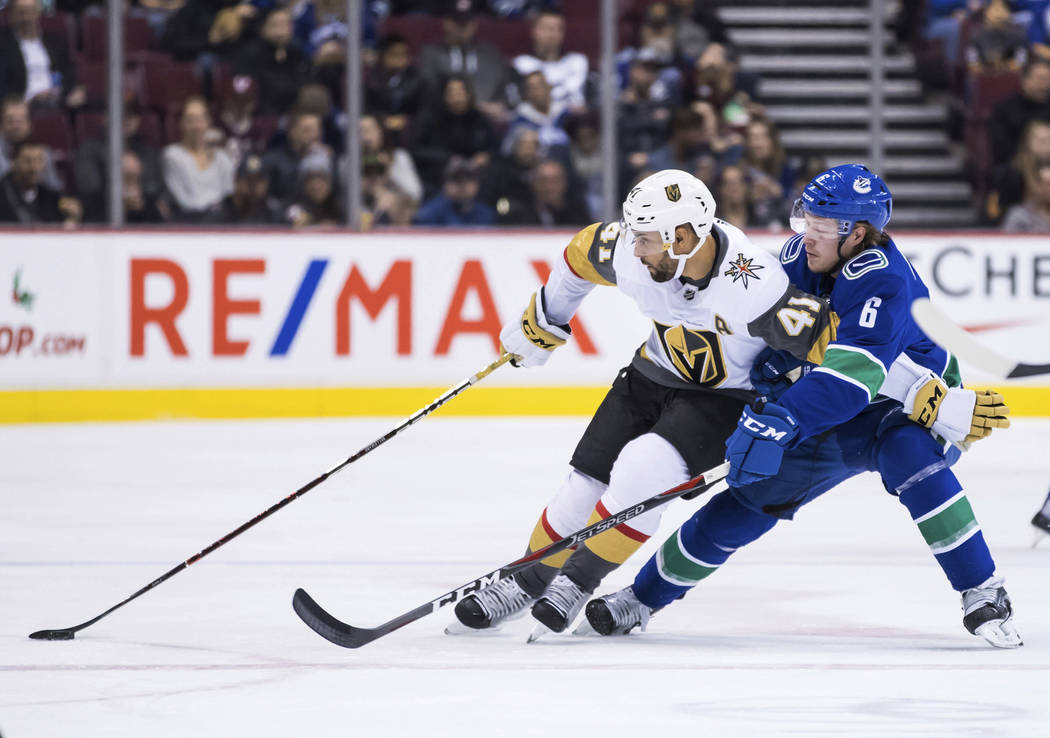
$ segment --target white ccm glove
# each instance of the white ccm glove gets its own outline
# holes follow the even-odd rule
[[[1002,395],[993,391],[985,390],[977,391],[959,388],[948,388],[941,378],[930,372],[926,376],[918,378],[909,388],[903,402],[904,410],[909,413],[909,419],[929,429],[946,440],[952,442],[972,442],[987,437],[996,428],[1006,428],[1010,425],[1008,417],[1009,410]]]
[[[544,308],[543,287],[538,292],[533,294],[528,305],[519,319],[508,322],[501,330],[500,339],[504,351],[513,355],[511,362],[514,366],[529,367],[542,365],[547,361],[554,349],[566,343],[571,331],[568,325],[553,325],[547,319]]]

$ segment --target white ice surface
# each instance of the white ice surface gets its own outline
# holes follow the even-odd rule
[[[383,736],[456,736],[460,738],[680,735],[699,736],[1047,736],[1050,731],[1050,543],[1033,550],[1030,520],[1050,485],[1050,422],[1028,420],[978,445],[957,467],[1012,596],[1024,648],[996,651],[963,630],[959,604],[903,508],[868,474],[824,497],[735,557],[687,598],[654,617],[647,633],[620,638],[552,636],[526,647],[527,620],[485,637],[445,637],[448,608],[358,650],[343,650],[314,635],[291,611],[291,594],[301,585],[338,617],[358,625],[376,625],[519,556],[537,515],[560,480],[585,419],[469,420],[430,417],[193,566],[65,642],[30,641],[29,631],[77,625],[107,609],[398,424],[391,419],[12,426],[0,428],[0,726],[4,738]],[[623,587],[655,546],[701,502],[671,504],[658,535],[601,589]]]

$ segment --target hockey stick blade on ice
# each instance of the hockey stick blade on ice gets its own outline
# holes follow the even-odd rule
[[[475,592],[534,564],[542,559],[576,545],[594,536],[686,494],[707,492],[723,481],[729,470],[729,463],[725,462],[677,486],[657,494],[625,510],[590,525],[545,547],[475,579],[374,628],[360,628],[340,621],[325,610],[303,589],[297,589],[293,598],[293,608],[302,621],[317,633],[334,644],[347,648],[358,648],[389,634]]]
[[[500,357],[480,371],[451,388],[427,406],[419,410],[400,424],[355,453],[338,465],[319,476],[188,559],[174,567],[125,599],[90,620],[68,628],[39,630],[30,634],[29,638],[37,640],[70,640],[75,637],[75,633],[88,627],[164,582],[287,505],[395,436],[408,427],[429,414],[485,377],[511,359],[511,354],[503,353]]]
[[[1034,364],[1019,362],[1001,355],[983,344],[951,319],[927,298],[918,298],[912,304],[911,311],[915,320],[923,331],[935,342],[955,354],[960,360],[989,374],[1007,379],[1044,375],[1050,374],[1050,364]]]

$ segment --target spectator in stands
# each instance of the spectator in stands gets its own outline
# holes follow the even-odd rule
[[[751,200],[747,178],[744,169],[737,165],[731,165],[723,168],[715,181],[715,197],[717,205],[716,216],[739,228],[746,228],[752,225]]]
[[[596,114],[588,113],[571,117],[565,126],[570,137],[570,162],[575,181],[581,188],[587,204],[591,221],[603,220],[603,189],[602,180],[604,167],[602,154],[599,122]]]
[[[804,190],[813,179],[828,168],[826,160],[820,156],[810,156],[803,159],[795,173],[794,180],[786,191],[786,194],[782,201],[782,207],[777,220],[781,226],[789,226],[794,202],[800,198]]]
[[[408,45],[402,36],[392,34],[385,37],[379,44],[379,64],[365,72],[364,95],[365,108],[379,116],[383,127],[397,143],[402,143],[403,134],[408,130],[410,122],[423,105],[424,85],[421,75],[412,62]]]
[[[680,107],[673,112],[670,127],[670,138],[667,143],[653,151],[646,159],[645,166],[648,170],[657,171],[664,169],[678,169],[691,172],[696,166],[700,156],[713,153],[709,142],[711,134],[703,116],[691,107]]]
[[[498,145],[497,135],[491,121],[475,107],[469,84],[463,76],[453,75],[445,82],[441,100],[422,111],[415,125],[415,142],[412,152],[427,192],[436,191],[441,185],[444,170],[450,158],[455,155],[468,159],[473,167],[480,170],[487,166]]]
[[[157,224],[165,221],[170,213],[167,203],[146,191],[143,184],[143,163],[134,151],[125,151],[122,156],[122,193],[125,221],[130,224]]]
[[[76,152],[73,172],[76,192],[83,205],[85,222],[101,222],[107,220],[108,184],[108,134],[104,128],[98,135],[81,143]],[[141,109],[135,96],[128,94],[125,98],[123,109],[123,130],[125,151],[135,154],[136,177],[145,202],[160,201],[162,210],[166,217],[167,204],[164,200],[164,182],[159,152],[140,133]]]
[[[649,154],[667,143],[672,109],[668,101],[653,97],[653,85],[658,73],[658,64],[640,55],[630,66],[628,85],[619,96],[618,115],[619,151],[625,155],[626,175],[620,179],[634,181],[638,173],[647,166]]]
[[[13,152],[17,145],[30,139],[32,130],[29,104],[16,94],[4,98],[0,104],[0,177],[10,170]],[[63,190],[63,185],[56,169],[50,149],[44,145],[45,159],[43,182],[52,189]]]
[[[750,179],[759,199],[769,198],[780,202],[794,183],[796,175],[796,168],[789,160],[779,138],[779,134],[774,124],[766,118],[754,118],[748,123],[745,134],[743,153],[743,164],[750,169]]]
[[[510,122],[511,129],[526,127],[536,130],[539,135],[540,144],[548,149],[559,148],[567,153],[569,138],[563,126],[570,113],[563,104],[553,100],[551,87],[541,71],[535,71],[525,76],[521,84],[522,101],[515,107],[513,117]],[[503,150],[508,150],[505,142]]]
[[[160,46],[165,34],[168,20],[185,5],[186,0],[136,0],[133,7],[129,9],[129,15],[145,18],[149,26],[154,46]]]
[[[43,181],[46,158],[45,147],[32,141],[23,141],[15,145],[12,155],[10,171],[0,179],[0,222],[26,224],[63,223],[69,227],[75,226],[81,219],[80,203],[74,198],[64,196],[61,191],[50,188]]]
[[[259,14],[255,5],[239,0],[186,0],[185,4],[168,19],[161,45],[178,60],[194,62],[200,69],[210,70],[218,58],[232,57],[245,39],[253,37]]]
[[[482,179],[481,196],[486,203],[494,207],[499,215],[505,215],[513,203],[524,203],[532,197],[529,176],[532,169],[542,158],[543,151],[537,129],[523,126],[511,128],[504,141],[503,153],[494,159],[486,170]]]
[[[564,164],[556,159],[547,159],[538,163],[531,173],[532,198],[516,207],[512,206],[508,212],[500,218],[500,223],[505,225],[538,226],[552,227],[559,226],[586,226],[590,221],[587,205],[579,189],[569,187],[569,175]]]
[[[362,190],[366,196],[365,203],[371,214],[371,226],[385,226],[408,227],[412,225],[419,206],[418,202],[414,200],[394,186],[387,180],[377,180],[374,185],[370,186],[367,179]]]
[[[1008,71],[1020,69],[1027,57],[1027,47],[1028,43],[1026,29],[1014,21],[1011,15],[1011,9],[1007,0],[991,0],[981,13],[980,25],[970,38],[966,54],[967,65],[971,73],[997,71]]]
[[[1027,178],[1025,186],[1025,197],[1023,203],[1013,206],[1008,210],[1003,222],[1002,229],[1007,232],[1050,233],[1050,161],[1044,161],[1036,167],[1033,175]]]
[[[168,191],[172,196],[177,218],[189,222],[199,222],[218,207],[224,197],[233,191],[234,164],[225,151],[216,148],[207,142],[207,135],[211,123],[207,103],[201,98],[193,95],[184,102],[180,117],[180,140],[164,148],[162,155],[162,165],[164,180]]]
[[[260,156],[253,153],[246,156],[237,169],[232,193],[225,197],[209,221],[224,224],[237,224],[267,225],[283,223],[283,214],[279,203],[269,195],[269,181]]]
[[[346,0],[305,0],[307,1],[288,5],[294,8],[294,33],[297,44],[315,66],[334,66],[341,67],[345,60],[345,42],[348,32],[346,21]],[[380,14],[379,7],[387,3],[362,2],[362,44],[367,49],[372,49],[375,44],[377,27]],[[415,9],[409,8],[401,9],[393,8],[400,13]]]
[[[1029,0],[1024,4],[1030,6],[1030,11],[1032,15],[1027,27],[1027,39],[1029,43],[1031,53],[1050,62],[1050,0]]]
[[[342,224],[345,220],[343,210],[335,196],[331,158],[327,152],[318,150],[310,153],[301,160],[298,173],[298,191],[295,199],[286,212],[286,220],[296,227],[323,225],[330,226]]]
[[[768,189],[757,188],[745,167],[741,165],[731,165],[723,168],[716,180],[716,199],[719,217],[741,228],[779,228],[781,199],[777,197],[771,197]]]
[[[711,4],[705,0],[670,0],[670,24],[675,30],[675,40],[678,56],[690,67],[701,55],[711,43],[726,46],[730,44],[725,24],[720,20]]]
[[[235,165],[239,164],[248,153],[261,151],[266,145],[275,125],[275,118],[255,116],[258,105],[258,83],[250,75],[235,75],[230,77],[224,90],[220,91],[219,108],[219,115],[213,126],[221,139],[221,145]],[[264,121],[272,121],[268,126]]]
[[[746,112],[756,112],[754,108],[758,79],[754,74],[742,72],[739,68],[733,48],[713,43],[708,45],[694,65],[689,93],[685,98],[690,102],[708,102],[722,118],[732,119],[740,115],[741,108]],[[732,122],[738,125],[747,121],[734,120]]]
[[[432,97],[439,96],[445,79],[452,75],[459,75],[465,78],[473,91],[478,108],[497,124],[505,122],[508,113],[507,88],[511,81],[511,68],[498,49],[491,44],[476,39],[478,23],[475,14],[476,0],[453,0],[451,12],[442,19],[443,41],[439,44],[426,44],[421,51],[417,67]]]
[[[41,32],[39,0],[12,0],[8,10],[9,26],[0,29],[0,99],[17,94],[34,106],[78,108],[86,102],[86,92],[83,86],[76,84],[75,70],[64,39]]]
[[[360,121],[360,140],[363,165],[372,164],[382,169],[381,176],[417,204],[423,199],[423,185],[411,156],[404,148],[390,146],[386,132],[375,115],[365,114]]]
[[[238,52],[233,66],[235,74],[252,76],[259,82],[259,97],[257,114],[264,115],[283,114],[292,106],[301,87],[309,81],[309,64],[302,52],[293,42],[291,11],[282,7],[274,7],[266,14],[259,31],[259,36],[246,42]]]
[[[955,69],[961,65],[961,51],[959,47],[962,24],[970,15],[980,10],[986,0],[926,0],[927,11],[924,23],[923,37],[929,40],[938,40],[942,45],[944,69],[949,74],[953,74]]]
[[[488,0],[488,6],[493,14],[501,18],[514,19],[526,18],[542,10],[555,8],[560,4],[559,0]]]
[[[462,157],[454,156],[448,160],[444,173],[442,192],[423,204],[412,221],[417,225],[430,226],[487,226],[495,223],[496,214],[493,209],[478,199],[479,187],[479,172],[478,167]]]
[[[650,50],[663,62],[668,64],[677,59],[676,29],[671,22],[671,12],[669,4],[665,2],[656,2],[646,8],[643,22],[639,29],[639,46]]]
[[[282,201],[294,196],[300,163],[307,155],[316,151],[328,152],[328,148],[321,142],[321,117],[315,113],[301,112],[292,112],[289,120],[286,141],[282,146],[268,151],[262,158],[269,181],[270,194]]]
[[[513,67],[522,78],[535,71],[542,71],[552,88],[553,99],[575,113],[583,112],[586,108],[585,88],[588,74],[588,59],[578,52],[566,52],[563,47],[565,39],[565,18],[561,13],[553,10],[543,10],[533,19],[531,29],[532,53],[517,56],[513,61]]]
[[[1020,92],[998,104],[993,110],[988,122],[988,133],[993,162],[1003,162],[1012,158],[1021,139],[1021,134],[1031,120],[1050,120],[1050,61],[1034,57],[1028,60],[1022,72]]]
[[[1022,142],[1015,156],[1008,162],[997,166],[993,169],[992,184],[986,203],[986,215],[990,221],[997,222],[1008,208],[1023,201],[1026,180],[1034,178],[1036,165],[1043,161],[1050,161],[1050,121],[1042,120],[1032,120],[1026,128],[1022,138]]]

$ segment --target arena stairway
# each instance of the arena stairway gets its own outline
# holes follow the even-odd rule
[[[719,13],[740,53],[741,68],[760,74],[759,96],[780,131],[782,142],[790,155],[821,155],[831,165],[854,161],[867,162],[869,137],[867,125],[871,87],[868,56],[870,12],[868,0],[736,0],[719,8]],[[885,22],[885,122],[884,176],[894,195],[893,226],[919,229],[973,226],[975,219],[972,188],[966,174],[965,155],[948,135],[949,111],[947,102],[926,100],[916,73],[916,62],[910,51],[899,49],[890,24],[897,10],[897,2],[888,0]]]

